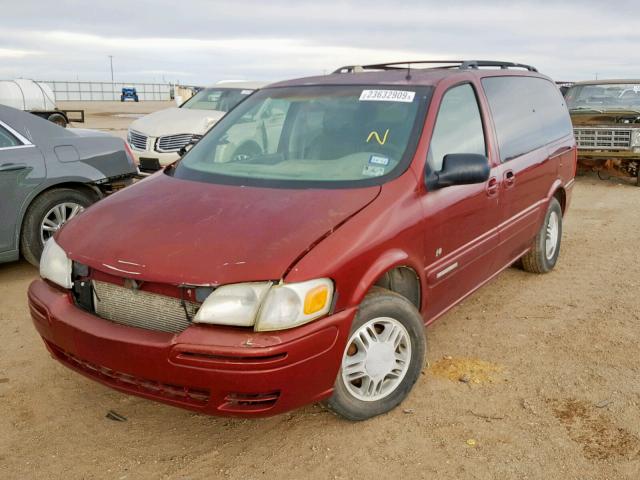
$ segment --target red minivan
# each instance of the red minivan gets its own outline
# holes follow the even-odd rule
[[[42,279],[32,282],[28,295],[32,320],[52,355],[66,366],[117,390],[214,415],[267,416],[319,401],[347,419],[362,420],[391,410],[407,396],[425,363],[425,327],[519,258],[525,270],[541,274],[552,270],[559,256],[563,216],[569,204],[576,167],[576,150],[569,114],[555,83],[527,65],[491,61],[421,62],[344,67],[334,74],[277,83],[255,93],[231,111],[177,163],[87,209],[62,228],[45,246],[40,269]]]

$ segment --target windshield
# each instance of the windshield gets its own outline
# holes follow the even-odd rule
[[[177,178],[223,183],[302,187],[345,186],[355,184],[377,184],[404,171],[412,156],[421,128],[431,91],[429,87],[414,87],[350,86],[310,86],[264,89],[252,96],[224,117],[180,162],[173,173]]]
[[[631,84],[616,83],[614,84],[603,84],[577,85],[570,88],[566,94],[567,107],[571,110],[597,111],[604,112],[608,110],[640,110],[640,83]]]
[[[200,110],[213,110],[225,112],[230,110],[254,91],[253,89],[210,88],[206,88],[197,93],[183,104],[181,108]]]

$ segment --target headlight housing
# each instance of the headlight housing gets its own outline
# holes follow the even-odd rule
[[[634,151],[637,151],[640,146],[640,128],[638,128],[631,131],[631,146],[634,147]]]
[[[274,285],[270,282],[234,284],[221,286],[208,296],[194,317],[194,322],[223,325],[244,326],[253,326],[256,331],[270,331],[292,328],[314,320],[327,314],[331,308],[334,289],[333,282],[329,279],[324,278],[298,283]]]
[[[270,282],[250,283],[223,285],[212,292],[205,300],[196,314],[193,322],[200,323],[207,323],[223,325],[244,326],[253,326],[262,301],[271,286]]]
[[[63,249],[57,244],[52,237],[45,243],[40,262],[40,276],[64,288],[70,289],[73,285],[72,278],[72,262],[67,256]]]
[[[333,296],[333,284],[331,280],[324,278],[300,283],[276,285],[269,292],[256,322],[255,331],[268,331],[285,329],[295,327],[311,321],[324,315],[330,310]]]

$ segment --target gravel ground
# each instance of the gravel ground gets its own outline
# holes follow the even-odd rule
[[[508,270],[428,328],[428,366],[408,399],[393,412],[363,423],[347,423],[316,405],[262,421],[207,417],[117,393],[65,369],[51,360],[29,319],[25,290],[38,273],[25,262],[0,265],[0,323],[5,331],[0,347],[0,479],[128,479],[381,478],[532,479],[636,479],[640,477],[640,357],[637,353],[640,271],[640,190],[630,184],[580,177],[567,218],[559,264],[554,272],[538,277],[513,268]],[[112,105],[109,112],[90,116],[87,125],[122,132],[131,119],[111,115],[158,107],[145,104]],[[112,409],[128,419],[119,423],[104,417]]]

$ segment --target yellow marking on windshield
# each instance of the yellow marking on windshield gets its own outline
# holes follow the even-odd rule
[[[385,145],[388,136],[389,130],[387,128],[382,139],[380,137],[377,131],[371,131],[367,138],[366,143],[369,143],[372,138],[375,138],[377,142],[381,145]]]

